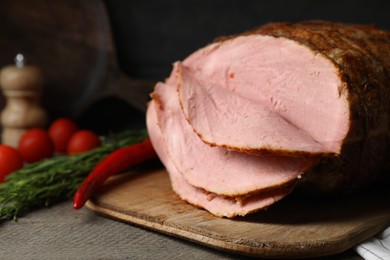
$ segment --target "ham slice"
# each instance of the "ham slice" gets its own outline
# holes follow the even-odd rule
[[[286,196],[291,191],[291,187],[285,187],[276,191],[266,192],[244,197],[231,197],[221,196],[190,185],[178,170],[169,157],[166,148],[165,140],[159,126],[157,115],[158,109],[155,102],[151,101],[147,110],[147,126],[149,131],[149,135],[152,141],[154,147],[159,157],[166,168],[168,170],[173,190],[180,196],[180,198],[196,206],[206,209],[215,216],[231,218],[237,216],[243,216],[249,213],[255,212],[272,204]]]
[[[242,152],[257,154],[277,153],[279,155],[288,155],[297,156],[305,154],[324,154],[324,147],[313,139],[304,131],[298,128],[278,113],[266,105],[241,96],[237,91],[227,90],[208,82],[201,82],[198,78],[194,76],[190,68],[179,65],[180,70],[180,74],[179,94],[184,114],[194,129],[203,140],[203,141],[212,145],[220,146]],[[227,80],[221,80],[222,83]]]
[[[270,24],[239,35],[223,38],[197,51],[181,62],[176,63],[171,75],[165,82],[157,84],[147,114],[148,130],[154,146],[170,175],[173,189],[181,198],[218,216],[232,217],[249,213],[266,207],[288,195],[296,187],[319,193],[349,193],[363,189],[379,178],[381,174],[390,170],[390,96],[388,86],[390,79],[390,56],[384,54],[390,52],[390,33],[368,26],[311,21],[293,24],[284,23]]]
[[[205,142],[241,151],[256,153],[275,151],[275,153],[295,155],[305,153],[340,153],[341,145],[349,127],[348,93],[344,89],[338,70],[330,60],[306,47],[288,39],[259,35],[250,35],[212,44],[196,52],[183,61],[179,75],[180,79],[179,92],[184,114],[194,129]]]

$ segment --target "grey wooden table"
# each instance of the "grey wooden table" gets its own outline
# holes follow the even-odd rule
[[[16,222],[12,221],[0,224],[0,259],[253,259],[253,258],[222,252],[179,239],[100,216],[85,208],[78,211],[72,209],[70,201],[49,208],[36,211],[20,219]],[[348,259],[353,260],[362,259],[352,251],[330,258],[328,257],[320,259]]]

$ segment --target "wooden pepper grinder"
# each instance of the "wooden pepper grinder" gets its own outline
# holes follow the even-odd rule
[[[47,115],[40,105],[40,100],[44,83],[43,73],[38,67],[30,65],[26,65],[24,56],[22,54],[18,54],[15,58],[15,65],[10,65],[3,68],[0,72],[0,85],[6,100],[6,105],[1,114],[2,134],[2,143],[15,147],[17,147],[21,136],[30,128],[39,127],[43,127],[46,125]]]

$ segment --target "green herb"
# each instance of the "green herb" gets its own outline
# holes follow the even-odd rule
[[[103,137],[103,145],[96,149],[83,153],[70,156],[57,156],[32,164],[30,164],[8,176],[6,183],[0,184],[0,222],[15,219],[37,208],[46,207],[65,200],[71,198],[81,183],[88,175],[95,165],[108,155],[111,152],[119,148],[145,140],[148,137],[146,131],[128,131],[107,137]]]

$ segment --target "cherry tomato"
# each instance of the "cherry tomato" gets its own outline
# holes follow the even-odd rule
[[[21,137],[18,148],[21,155],[24,161],[28,163],[36,162],[43,159],[52,157],[54,150],[54,146],[52,141],[50,137],[47,132],[42,129],[35,128],[29,130]]]
[[[67,149],[68,154],[74,154],[84,152],[98,147],[101,146],[101,142],[97,135],[93,132],[88,130],[79,130],[71,137],[68,144]]]
[[[54,145],[54,149],[56,152],[65,153],[67,150],[67,146],[69,141],[71,137],[78,129],[77,125],[71,120],[66,118],[60,118],[56,120],[50,125],[50,126],[48,131],[49,135],[52,140]]]
[[[23,167],[23,160],[19,152],[14,148],[7,145],[0,145],[0,182],[4,182],[5,181],[5,177],[11,173]]]

